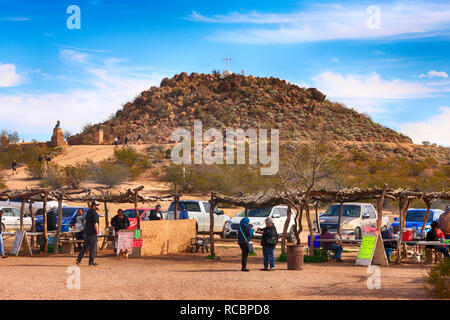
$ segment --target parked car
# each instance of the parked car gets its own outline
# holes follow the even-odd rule
[[[341,235],[347,235],[354,234],[356,239],[361,239],[365,227],[377,227],[377,213],[372,204],[364,203],[344,203],[343,208],[343,213],[341,221]],[[330,233],[337,233],[338,220],[340,212],[340,204],[332,204],[326,211],[326,212],[319,215],[320,228],[326,227]],[[388,225],[388,217],[382,217],[382,226]],[[313,223],[313,230],[317,232],[317,222],[316,219]]]
[[[178,215],[181,210],[181,205],[183,204],[188,212],[189,218],[196,220],[197,224],[197,232],[201,233],[210,231],[210,204],[208,201],[194,200],[180,200],[178,204],[177,213]],[[224,214],[223,210],[219,210],[216,206],[214,212],[214,233],[220,233],[221,237],[225,237],[225,227],[227,222],[231,218]],[[167,211],[163,213],[164,219],[173,220],[174,218],[174,209],[176,203],[172,202]]]
[[[85,207],[63,207],[62,210],[62,217],[63,225],[65,224],[69,224],[74,216],[75,216],[79,208],[83,209],[83,211],[84,217],[89,209]],[[43,216],[42,214],[35,217],[35,227],[36,231],[41,232],[43,231]],[[58,225],[58,216],[56,216],[56,222]]]
[[[137,219],[136,210],[134,209],[127,209],[123,211],[124,215],[129,219],[130,222],[130,226],[126,229],[130,230],[134,230],[136,228],[137,224]],[[148,215],[149,215],[151,210],[155,210],[152,208],[138,208],[139,216],[141,220],[147,219]]]
[[[8,207],[12,207],[16,208],[20,210],[21,208],[22,203],[22,199],[18,198],[16,199],[9,199],[5,201],[0,201],[0,207],[3,206]],[[43,207],[43,202],[33,202],[32,205],[32,209],[34,214],[37,215],[42,215]],[[54,207],[58,207],[58,202],[56,201],[48,201],[47,204],[46,208],[49,209]],[[29,204],[30,200],[28,198],[25,203],[25,212],[29,213]],[[67,205],[63,203],[63,207],[66,207]]]
[[[4,213],[1,221],[1,225],[2,231],[11,230],[16,230],[20,229],[20,210],[16,208],[12,207],[0,207],[0,210]],[[32,225],[31,217],[28,213],[24,213],[23,223],[25,231],[31,229],[31,223]]]
[[[284,228],[285,223],[287,219],[287,214],[288,210],[287,206],[272,206],[274,207],[269,207],[257,209],[248,209],[248,217],[250,221],[249,225],[255,230],[258,228],[265,228],[265,220],[267,217],[271,217],[278,232],[280,236],[282,235]],[[237,237],[239,229],[240,222],[245,215],[245,209],[242,212],[238,214],[227,223],[225,229],[225,237]],[[295,215],[291,212],[291,217],[286,237],[288,241],[292,242],[295,241]],[[261,234],[254,233],[254,237],[261,237]]]
[[[405,228],[410,228],[417,229],[419,235],[420,235],[427,209],[418,209],[412,208],[407,211],[405,218]],[[438,221],[440,216],[444,211],[439,209],[430,209],[428,218],[426,224],[425,228],[425,232],[429,232],[432,221]],[[394,222],[391,225],[391,227],[399,227],[399,218],[394,218]]]

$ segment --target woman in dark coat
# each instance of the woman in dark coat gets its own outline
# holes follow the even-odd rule
[[[257,232],[262,233],[261,244],[263,248],[264,263],[264,267],[261,271],[270,271],[274,270],[274,249],[278,241],[278,233],[271,218],[266,218],[265,223],[266,223],[266,227],[262,229],[258,228]],[[270,263],[270,269],[268,268]]]
[[[250,221],[248,217],[244,217],[240,222],[240,226],[238,232],[238,243],[241,249],[242,253],[242,271],[249,271],[249,269],[247,269],[247,260],[249,252],[249,247],[248,242],[251,242],[251,238],[253,234],[253,230],[250,228],[249,223]]]

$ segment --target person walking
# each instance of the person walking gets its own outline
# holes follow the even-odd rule
[[[114,138],[114,145],[116,149],[118,146],[119,140],[117,136],[115,137]]]
[[[273,271],[275,267],[274,264],[274,249],[278,241],[278,233],[275,227],[272,219],[269,217],[265,219],[266,227],[262,229],[258,228],[256,232],[262,234],[261,243],[263,250],[263,257],[264,257],[263,261],[264,267],[261,271]],[[270,269],[268,268],[270,264]]]
[[[83,257],[87,249],[89,248],[89,266],[97,266],[97,263],[94,262],[96,256],[97,248],[97,239],[99,224],[99,220],[97,210],[99,210],[99,206],[97,202],[93,201],[90,208],[87,213],[85,219],[84,235],[85,235],[82,249],[80,251],[76,261],[77,265],[80,265]]]
[[[450,239],[450,205],[447,205],[444,213],[440,215],[439,220],[438,228],[444,233],[445,239]]]
[[[247,263],[248,255],[252,251],[253,245],[252,247],[251,236],[252,238],[254,232],[252,228],[250,228],[249,223],[250,221],[248,217],[244,217],[240,222],[238,233],[238,243],[242,253],[242,260],[241,262],[242,266],[241,271],[247,272],[250,271],[247,267]]]
[[[17,164],[16,160],[13,160],[12,165],[12,174],[16,174],[17,176]]]
[[[139,133],[137,137],[137,144],[140,145],[141,143],[141,139],[142,137],[140,133]]]
[[[3,257],[1,258],[6,258],[9,256],[5,255],[5,254],[3,242],[2,233],[2,229],[0,226],[0,255]],[[0,210],[0,221],[1,221],[3,217],[3,213],[4,214],[2,210]]]
[[[128,138],[129,137],[125,136],[124,141],[124,146],[127,146],[128,144]]]
[[[189,219],[188,212],[186,209],[185,205],[184,204],[180,204],[182,205],[180,206],[182,210],[180,211],[178,219],[180,220],[183,219]]]

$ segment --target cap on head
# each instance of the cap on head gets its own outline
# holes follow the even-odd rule
[[[161,205],[157,204],[155,208],[161,208]]]
[[[100,206],[99,205],[96,201],[92,201],[91,205],[92,207],[96,206]]]
[[[450,212],[450,205],[447,205],[445,210],[446,212]]]
[[[265,222],[268,226],[268,224],[272,224],[273,226],[273,222],[272,218],[269,217],[265,219]]]

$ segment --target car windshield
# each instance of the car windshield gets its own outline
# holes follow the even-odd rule
[[[124,210],[123,213],[126,217],[131,218],[136,218],[136,211],[132,209],[128,209],[130,210]],[[144,211],[145,210],[142,210],[138,209],[139,215],[141,216]]]
[[[361,207],[356,205],[344,205],[343,208],[343,216],[346,217],[360,217]],[[322,216],[339,216],[340,212],[340,205],[331,205]]]
[[[417,210],[408,210],[406,216],[406,221],[409,222],[423,222],[425,218],[426,212],[427,211]],[[433,215],[431,211],[430,211],[427,222],[432,222],[433,220]]]
[[[187,211],[191,211],[200,212],[200,207],[198,202],[183,201],[178,203],[178,211],[181,211],[181,205],[184,205]],[[172,202],[168,210],[169,211],[174,211],[174,202]]]
[[[249,209],[248,212],[248,217],[267,217],[269,216],[272,209],[272,207],[266,207],[268,208],[253,209]],[[245,215],[245,210],[244,210],[237,216],[242,217],[246,216]]]

